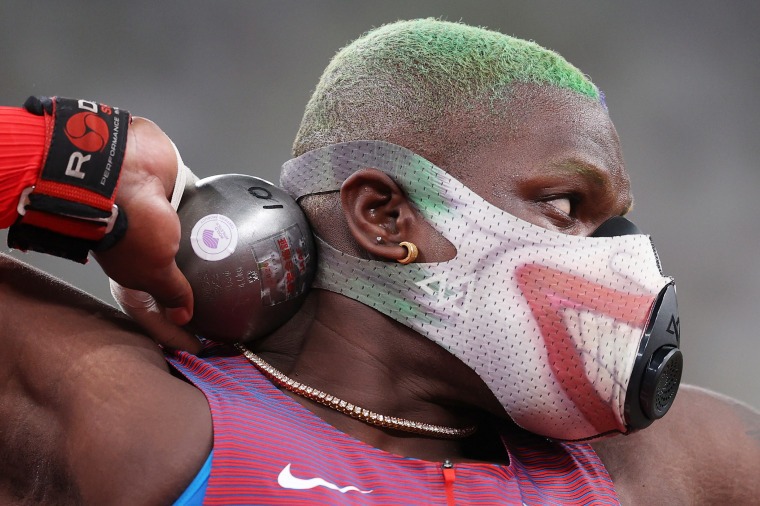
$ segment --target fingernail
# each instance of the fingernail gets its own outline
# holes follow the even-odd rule
[[[166,311],[167,317],[174,323],[179,326],[183,326],[189,322],[191,318],[190,312],[185,308],[180,307],[178,308],[167,308]]]

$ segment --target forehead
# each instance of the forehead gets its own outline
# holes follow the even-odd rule
[[[498,196],[511,192],[516,184],[527,179],[565,175],[570,178],[581,178],[592,184],[603,185],[613,199],[623,201],[630,201],[629,185],[617,134],[605,108],[595,100],[564,89],[534,85],[516,85],[511,99],[498,111],[461,118],[452,122],[449,135],[457,141],[451,144],[458,147],[450,155],[438,154],[439,165],[495,205],[502,206]],[[470,119],[479,116],[479,120],[475,122]]]

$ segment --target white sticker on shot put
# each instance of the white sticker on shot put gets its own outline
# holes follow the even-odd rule
[[[192,247],[197,256],[208,261],[218,261],[228,257],[235,251],[238,239],[238,234],[236,226],[230,219],[223,215],[217,214],[211,214],[200,219],[193,227],[190,238]]]

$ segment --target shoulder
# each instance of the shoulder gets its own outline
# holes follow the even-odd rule
[[[124,314],[78,290],[10,258],[0,254],[0,346],[0,455],[0,503],[22,502],[34,498],[40,501],[104,503],[108,502],[145,503],[148,498],[175,497],[190,482],[211,449],[211,417],[202,392],[172,376],[160,350]]]
[[[757,504],[760,494],[760,413],[739,401],[698,387],[683,385],[669,413],[646,429],[632,435],[615,437],[597,442],[592,445],[609,471],[623,504],[641,504],[647,501],[657,504]]]

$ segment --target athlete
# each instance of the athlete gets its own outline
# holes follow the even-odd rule
[[[0,225],[16,227],[11,239],[18,247],[35,247],[81,259],[88,248],[110,277],[123,286],[153,294],[161,310],[146,331],[167,347],[160,349],[130,317],[8,257],[0,257],[0,317],[3,325],[0,376],[0,503],[15,504],[529,504],[755,504],[760,497],[760,415],[739,403],[694,387],[682,387],[667,415],[641,431],[631,431],[622,408],[626,387],[617,375],[632,336],[639,336],[658,295],[668,286],[643,235],[589,239],[605,222],[630,210],[632,198],[617,136],[600,93],[586,77],[559,56],[532,43],[457,23],[420,20],[390,24],[365,34],[333,57],[309,103],[294,146],[294,158],[283,166],[282,183],[304,209],[319,243],[319,273],[301,311],[273,334],[235,346],[198,340],[179,328],[192,317],[193,295],[174,262],[181,227],[171,204],[179,162],[171,141],[150,121],[127,116],[86,101],[31,100],[26,109],[0,110]],[[60,156],[79,193],[74,197],[101,211],[87,214],[52,185],[47,162]],[[124,148],[119,181],[92,198],[92,188],[104,181],[117,124]],[[60,153],[55,120],[84,113],[91,127],[64,135],[76,149]],[[106,154],[93,187],[83,174],[87,149]],[[104,132],[105,147],[80,139],[91,131]],[[145,311],[126,305],[137,321],[149,321]],[[585,353],[560,352],[568,338]],[[622,243],[625,255],[610,252]]]

